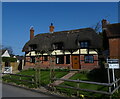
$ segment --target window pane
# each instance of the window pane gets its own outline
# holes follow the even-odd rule
[[[59,43],[55,43],[53,44],[53,48],[57,50],[62,50],[63,48],[63,43],[61,42]]]
[[[35,63],[35,57],[31,57],[30,60],[31,63]]]
[[[70,64],[70,55],[66,55],[66,64]]]
[[[29,46],[29,50],[36,50],[37,49],[37,45],[34,44]]]
[[[80,46],[81,48],[85,48],[88,47],[88,42],[80,42]]]
[[[57,57],[56,60],[56,64],[59,64],[59,57]]]
[[[64,64],[64,56],[56,56],[56,64]]]
[[[44,61],[48,61],[48,56],[44,56]]]
[[[94,62],[94,58],[91,54],[90,56],[85,56],[85,63],[93,63]]]

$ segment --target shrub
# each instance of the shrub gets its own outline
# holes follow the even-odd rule
[[[4,62],[16,62],[18,60],[16,58],[8,57],[3,57],[2,60]]]
[[[88,78],[94,81],[101,82],[108,82],[107,79],[107,70],[105,69],[95,69],[91,71],[90,71],[87,76]]]

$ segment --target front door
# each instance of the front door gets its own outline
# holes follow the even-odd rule
[[[73,69],[80,69],[80,61],[79,63],[80,60],[78,55],[74,55],[73,57],[72,55],[72,61]]]

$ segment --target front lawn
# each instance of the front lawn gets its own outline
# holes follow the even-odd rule
[[[101,82],[104,81],[104,76],[101,75],[102,73],[99,74],[98,70],[97,69],[98,74],[96,75],[95,76],[93,75],[97,73],[95,72],[91,73],[93,74],[87,72],[83,72],[77,73],[68,79],[75,80],[79,80],[90,81],[95,82],[93,81],[98,81],[100,80]],[[82,91],[78,91],[71,89],[59,87],[56,87],[57,91],[62,92],[60,93],[64,93],[70,96],[72,95],[76,96],[78,92],[80,96],[81,95],[84,95],[85,97],[89,97],[88,99],[91,97],[100,97],[98,98],[106,97],[106,95],[98,94],[99,93],[88,92]],[[108,87],[103,86],[99,85],[90,84],[80,83],[79,84],[77,83],[65,81],[64,83],[60,84],[60,85],[64,86],[75,87],[84,89],[88,89],[102,91],[108,91]],[[43,86],[47,86],[50,82],[50,70],[48,69],[42,69],[40,72],[41,76],[40,74],[40,84]],[[20,77],[12,75],[11,76],[11,78],[14,78],[12,79],[14,80],[7,79],[9,76],[10,78],[10,76],[6,75],[5,75],[3,79],[4,81],[11,82],[15,83],[19,85],[24,85],[30,87],[36,87],[36,85],[35,84],[31,84],[26,82],[21,82],[16,80],[13,79],[19,79],[20,79]],[[55,72],[55,76],[56,78],[60,78],[66,75],[69,71],[70,70],[64,70],[56,69]],[[25,75],[34,76],[36,72],[34,69],[28,69],[30,70],[25,70],[18,73],[17,74]],[[118,99],[114,97],[120,97],[120,89],[117,94],[116,92],[112,95],[113,97],[113,99]],[[31,78],[27,77],[21,77],[21,81],[22,80],[32,81],[31,80]],[[102,76],[102,80],[98,77]]]
[[[27,82],[22,82],[14,79],[20,79],[20,77],[18,76],[10,75],[12,76],[8,75],[6,75],[3,77],[3,81],[16,83],[16,84],[20,85],[18,84],[24,85],[30,87],[37,87],[33,84],[31,84]],[[50,83],[50,70],[41,70],[40,73],[41,74],[40,77],[40,84],[43,86],[45,86]],[[33,69],[28,69],[30,70],[24,70],[16,74],[26,75],[33,76],[35,76],[35,72],[37,72]],[[55,72],[55,76],[56,78],[60,78],[67,74],[68,72],[69,71],[61,72],[58,70],[56,71]],[[32,81],[32,78],[28,77],[21,77],[21,80],[25,80]],[[11,79],[7,79],[10,77],[11,77]]]
[[[79,95],[84,95],[86,97],[91,98],[95,97],[94,98],[98,97],[96,98],[100,97],[98,98],[107,97],[105,99],[110,97],[107,95],[100,94],[92,92],[79,91],[73,89],[69,89],[60,87],[56,87],[57,90],[62,93],[65,93],[70,96],[76,96],[78,92],[79,92]],[[95,90],[102,91],[108,91],[108,87],[100,85],[91,84],[79,83],[80,84],[77,83],[65,81],[65,82],[60,85],[65,86],[80,88],[85,89]],[[80,72],[82,73],[78,73],[71,77],[70,79],[73,80],[77,80],[92,81],[93,83],[93,79],[89,79],[92,78],[92,77],[87,76],[90,74],[88,73],[84,73]],[[112,95],[113,97],[113,99],[118,99],[115,97],[120,97],[120,89],[118,93],[116,92]]]

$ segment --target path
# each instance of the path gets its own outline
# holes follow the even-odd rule
[[[76,71],[71,71],[71,72],[61,78],[62,79],[68,79],[74,75],[74,74],[78,72]],[[51,84],[54,85],[58,85],[64,82],[65,81],[58,80],[56,81],[55,81]]]

